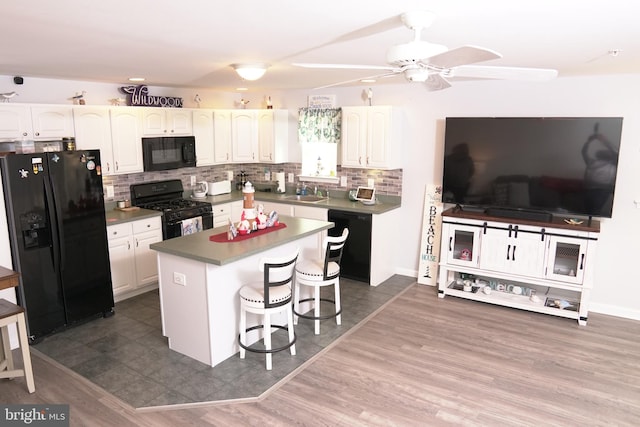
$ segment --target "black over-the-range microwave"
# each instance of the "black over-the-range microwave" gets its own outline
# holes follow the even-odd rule
[[[174,137],[158,137],[142,138],[143,157],[144,171],[157,171],[182,168],[185,167],[196,167],[195,136],[176,136]]]

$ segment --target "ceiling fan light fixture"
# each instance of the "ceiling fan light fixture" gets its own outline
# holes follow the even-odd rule
[[[408,81],[413,82],[419,82],[421,83],[427,81],[431,73],[428,69],[422,68],[415,69],[408,69],[404,71],[405,77]]]
[[[387,53],[387,62],[391,64],[402,65],[410,65],[427,59],[431,57],[447,51],[447,47],[443,45],[431,43],[424,41],[414,41],[412,42],[396,45],[390,48]]]
[[[270,64],[263,63],[250,63],[246,64],[231,64],[231,66],[242,79],[250,81],[254,81],[260,79],[265,73]]]

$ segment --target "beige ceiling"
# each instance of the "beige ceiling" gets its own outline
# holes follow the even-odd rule
[[[120,83],[126,83],[130,76],[145,76],[147,85],[204,88],[231,90],[244,85],[251,90],[306,89],[367,76],[376,72],[357,70],[313,70],[291,66],[293,62],[334,63],[385,65],[386,50],[393,45],[410,41],[414,33],[401,25],[389,30],[360,37],[381,22],[408,10],[427,9],[436,13],[436,21],[422,32],[422,39],[452,48],[467,45],[486,47],[501,53],[503,57],[480,65],[555,68],[561,76],[595,74],[640,73],[640,8],[634,0],[481,0],[437,0],[431,1],[399,0],[271,0],[179,0],[111,0],[99,2],[83,0],[2,0],[0,7],[0,74]],[[228,64],[241,62],[269,62],[271,66],[263,78],[255,82],[242,82]],[[400,75],[382,82],[409,84]],[[608,55],[611,50],[622,50],[617,56]]]

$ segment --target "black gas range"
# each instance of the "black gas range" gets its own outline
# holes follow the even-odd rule
[[[183,198],[184,189],[181,180],[165,180],[131,185],[130,189],[132,205],[147,209],[162,211],[162,222],[163,236],[164,240],[182,236],[188,232],[184,230],[195,230],[198,228],[190,225],[197,225],[203,230],[213,228],[213,216],[211,203],[205,201]]]

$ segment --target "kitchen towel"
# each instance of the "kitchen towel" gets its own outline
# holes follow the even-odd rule
[[[285,186],[285,172],[276,172],[275,175],[277,183],[277,190],[275,190],[279,193],[283,193],[286,191]]]
[[[199,232],[203,230],[202,223],[202,216],[185,219],[181,221],[182,229],[182,234],[183,236]]]

